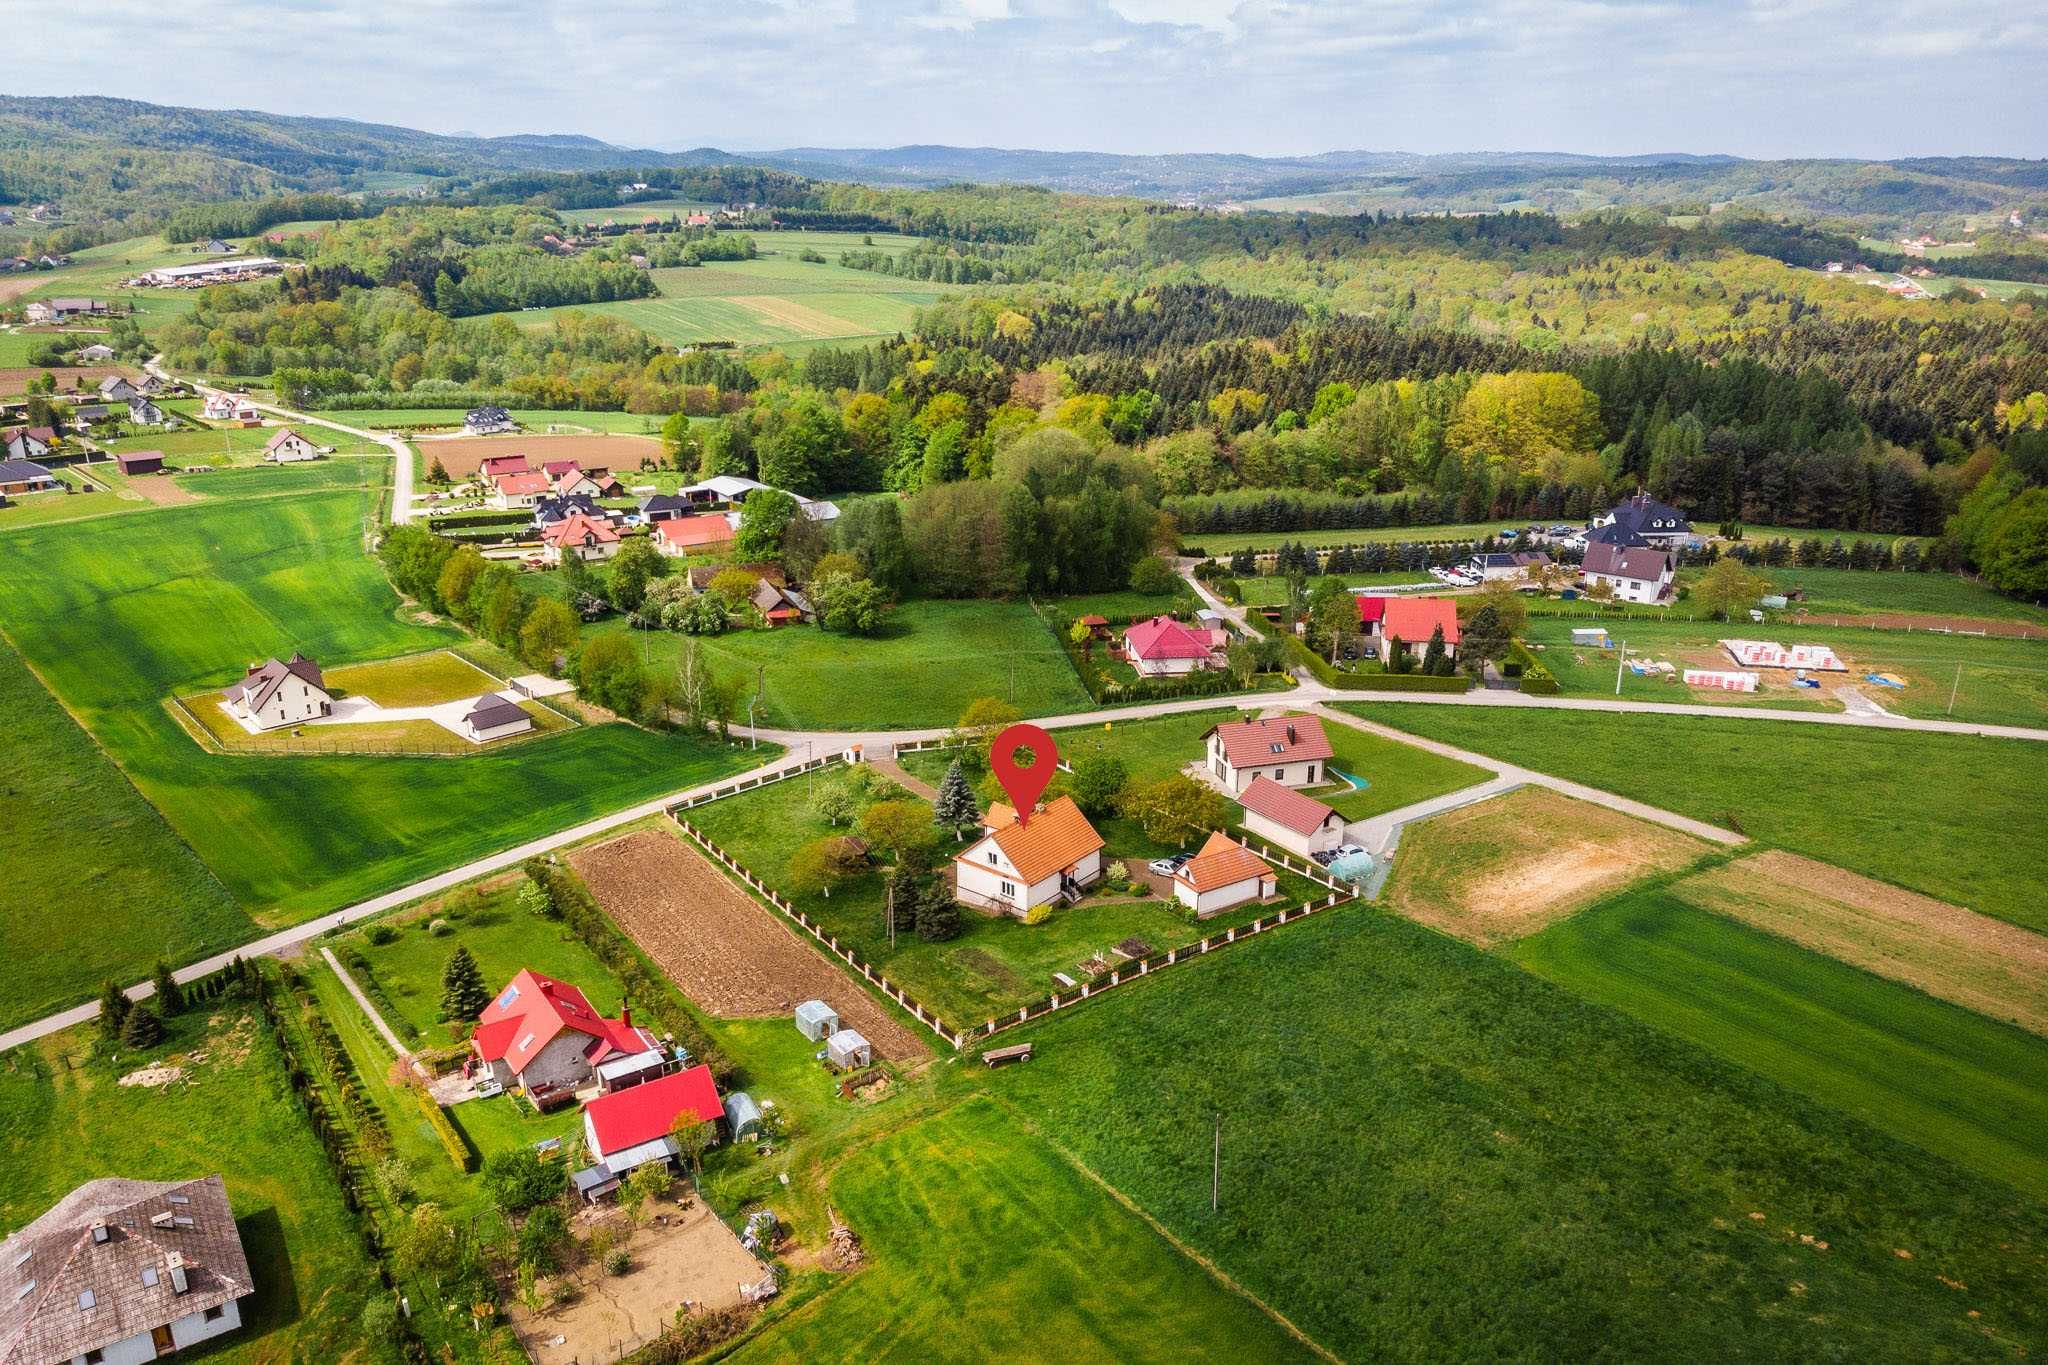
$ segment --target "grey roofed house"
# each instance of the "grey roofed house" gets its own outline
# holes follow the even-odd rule
[[[1588,549],[1597,544],[1603,544],[1618,548],[1648,548],[1649,541],[1624,525],[1617,523],[1593,528],[1584,533],[1584,540]]]
[[[0,483],[17,483],[54,487],[59,481],[48,469],[31,461],[23,459],[0,459]]]
[[[464,724],[473,730],[481,731],[521,722],[531,723],[530,715],[516,703],[494,693],[478,697],[464,719]]]
[[[155,1182],[106,1177],[83,1184],[0,1245],[0,1365],[25,1365],[74,1360],[151,1334],[189,1318],[199,1318],[176,1344],[184,1345],[240,1324],[231,1303],[253,1292],[250,1269],[219,1174],[183,1181]],[[160,1352],[152,1350],[122,1358],[145,1359]]]
[[[1603,519],[1608,525],[1619,527],[1635,535],[1652,540],[1665,540],[1687,538],[1693,534],[1693,526],[1677,510],[1641,491],[1609,511]]]
[[[104,421],[110,414],[111,408],[102,402],[76,405],[72,414],[75,419],[86,422]]]
[[[296,675],[321,692],[327,692],[319,665],[296,651],[288,661],[280,661],[274,658],[259,666],[251,668],[244,678],[224,689],[223,695],[230,702],[246,697],[250,711],[258,710],[287,676]]]
[[[1665,552],[1644,547],[1623,547],[1605,543],[1596,543],[1588,546],[1582,566],[1585,573],[1654,582],[1662,578],[1670,566],[1670,556]]]
[[[602,506],[588,494],[570,494],[566,495],[543,495],[534,503],[534,525],[543,529],[572,515],[579,514],[599,521],[610,521],[613,511]]]
[[[643,521],[651,523],[690,515],[694,510],[694,505],[689,498],[680,494],[654,494],[643,500],[638,511]]]
[[[102,398],[112,401],[125,401],[135,398],[139,392],[130,381],[120,376],[106,376],[99,385],[99,393]]]
[[[465,415],[465,428],[472,433],[491,433],[517,430],[517,425],[506,408],[495,405],[485,405],[467,411]]]
[[[129,420],[138,425],[162,425],[165,420],[163,411],[149,400],[138,395],[130,399],[128,405]]]

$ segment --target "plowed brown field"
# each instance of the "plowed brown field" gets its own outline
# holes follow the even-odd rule
[[[607,469],[624,482],[630,482],[643,457],[662,458],[662,442],[652,437],[622,434],[596,434],[592,435],[504,435],[422,440],[416,443],[423,467],[430,468],[437,459],[449,476],[460,479],[475,473],[486,457],[524,455],[535,469],[550,461],[577,459],[587,468]]]
[[[918,1060],[928,1053],[920,1038],[847,977],[846,973],[744,891],[680,836],[653,829],[573,852],[568,860],[602,908],[702,1010],[721,1017],[785,1016],[804,1000],[822,999],[870,1042],[878,1056],[897,1061]]]

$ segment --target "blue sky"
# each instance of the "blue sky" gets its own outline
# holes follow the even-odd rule
[[[782,4],[760,0],[309,0],[93,0],[90,29],[134,38],[132,57],[83,44],[73,6],[13,4],[8,26],[21,60],[0,81],[13,94],[113,94],[157,102],[342,116],[457,133],[579,132],[634,146],[881,146],[918,142],[1134,152],[1209,151],[1286,154],[1338,149],[1726,152],[1752,156],[2048,155],[2048,6],[2041,3],[1863,3],[1853,0],[1384,0],[1342,5],[1258,0],[837,0]]]

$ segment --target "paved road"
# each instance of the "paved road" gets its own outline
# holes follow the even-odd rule
[[[296,424],[321,426],[383,445],[395,457],[394,496],[390,519],[397,523],[409,521],[413,513],[414,454],[409,444],[393,434],[356,427],[334,420],[292,410],[278,405],[258,402],[243,395],[235,395],[262,411]],[[195,380],[178,378],[162,368],[160,356],[145,362],[145,370],[162,379],[190,384],[201,397],[210,396],[224,391]]]

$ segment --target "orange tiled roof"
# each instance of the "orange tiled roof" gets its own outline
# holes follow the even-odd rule
[[[992,806],[987,817],[991,836],[1025,883],[1035,883],[1078,862],[1089,853],[1103,848],[1105,843],[1070,797],[1061,796],[1030,817],[1028,824],[1019,824],[1011,807],[998,803]],[[956,860],[966,860],[967,854],[960,854]]]
[[[1268,878],[1274,875],[1261,859],[1220,831],[1211,834],[1195,857],[1181,867],[1174,877],[1200,893],[1257,878]]]
[[[1220,724],[1211,729],[1221,740],[1226,760],[1232,768],[1253,768],[1309,760],[1328,760],[1334,754],[1320,719],[1303,715],[1284,715],[1267,719],[1254,719]]]

